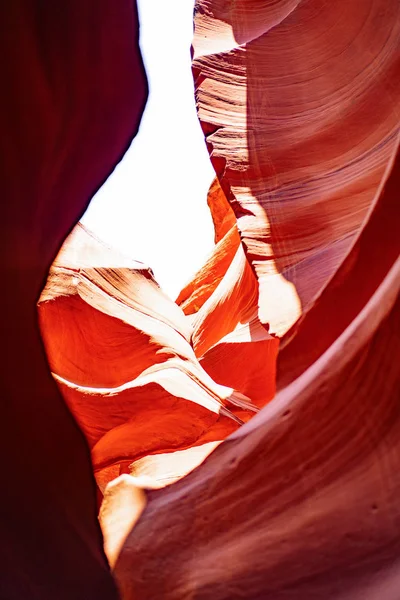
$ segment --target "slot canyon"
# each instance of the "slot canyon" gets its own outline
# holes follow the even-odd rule
[[[2,331],[2,488],[0,600],[16,600],[400,600],[400,218],[400,5],[398,0],[195,0],[192,67],[197,114],[215,176],[205,199],[214,227],[214,249],[174,301],[162,290],[151,269],[102,241],[80,220],[93,197],[123,157],[139,129],[148,94],[148,84],[139,44],[139,18],[135,0],[71,0],[65,3],[42,0],[15,0],[1,5],[3,74],[2,115],[1,323]]]

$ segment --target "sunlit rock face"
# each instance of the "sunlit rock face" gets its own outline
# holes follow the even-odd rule
[[[213,361],[236,353],[225,328],[237,313],[246,314],[247,332],[262,326],[281,339],[277,380],[280,392],[259,414],[219,445],[200,467],[171,487],[149,493],[147,507],[122,546],[114,571],[124,598],[229,600],[235,598],[287,600],[332,599],[397,600],[400,582],[400,522],[398,506],[400,487],[399,353],[399,214],[400,164],[397,154],[400,98],[400,6],[396,0],[338,1],[229,2],[200,0],[196,3],[193,69],[199,115],[217,177],[209,196],[216,229],[216,250],[208,262],[177,300],[193,325],[192,343],[201,363],[218,382],[224,382]],[[233,264],[240,275],[238,294],[231,308],[226,277]],[[246,359],[240,372],[258,374],[263,366]],[[217,317],[223,306],[230,306],[226,321]]]
[[[195,315],[186,316],[180,307],[165,295],[154,280],[151,270],[144,265],[127,259],[105,246],[79,224],[67,240],[52,267],[38,306],[39,320],[51,370],[65,399],[85,434],[91,448],[94,470],[100,489],[121,473],[137,473],[136,461],[149,456],[184,450],[224,439],[257,412],[275,394],[276,362],[279,340],[269,334],[256,318],[257,287],[236,234],[235,256],[214,292]],[[152,475],[156,482],[165,479],[163,463],[156,458]],[[176,461],[175,478],[182,474]],[[252,366],[248,370],[241,367],[247,362]],[[195,466],[198,462],[197,454],[193,454]]]
[[[82,227],[76,228],[47,274],[59,247],[87,205],[91,195],[111,171],[137,130],[147,89],[137,43],[137,18],[131,2],[69,3],[61,15],[59,6],[48,2],[39,15],[33,3],[11,3],[3,14],[8,34],[0,39],[11,80],[2,98],[5,202],[0,253],[3,284],[1,323],[5,334],[3,464],[5,518],[1,522],[2,577],[0,593],[11,599],[117,598],[102,550],[92,472],[105,496],[100,512],[106,551],[122,596],[125,600],[229,600],[237,598],[285,600],[398,600],[400,584],[400,468],[399,216],[400,160],[398,156],[400,6],[396,0],[198,1],[196,5],[193,68],[199,115],[217,177],[207,197],[215,227],[215,251],[174,303],[161,292],[148,267],[125,259],[104,246]],[[50,368],[46,364],[37,324],[36,302],[42,291],[37,312]],[[28,77],[30,101],[24,99]]]
[[[259,315],[262,322],[270,324],[270,331],[283,335],[301,314],[309,311],[354,243],[373,202],[376,191],[396,142],[399,87],[398,69],[400,25],[397,1],[381,2],[375,0],[339,2],[284,0],[277,2],[232,2],[205,0],[197,2],[196,9],[193,69],[199,115],[215,170],[237,218],[237,224],[247,257],[256,273],[259,285]],[[226,48],[220,48],[229,31],[230,42]]]

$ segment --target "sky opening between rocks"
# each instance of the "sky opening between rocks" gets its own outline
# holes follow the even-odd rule
[[[140,42],[149,84],[149,97],[138,134],[121,162],[92,200],[82,220],[83,224],[105,242],[132,258],[145,263],[151,267],[159,284],[171,298],[175,299],[180,290],[202,264],[213,246],[213,226],[206,199],[208,189],[214,174],[196,115],[191,68],[190,48],[193,32],[193,3],[189,0],[138,0],[141,25]]]

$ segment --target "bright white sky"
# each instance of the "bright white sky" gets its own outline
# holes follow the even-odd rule
[[[193,92],[193,82],[190,67],[190,49],[193,27],[192,22],[193,0],[138,0],[141,23],[141,46],[150,88],[149,97],[138,134],[124,158],[104,185],[94,197],[81,221],[100,238],[125,254],[150,266],[164,291],[175,299],[180,290],[202,264],[213,247],[213,227],[206,199],[213,172],[196,114]]]

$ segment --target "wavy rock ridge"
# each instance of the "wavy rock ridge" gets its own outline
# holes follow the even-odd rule
[[[237,238],[235,257],[217,287],[197,313],[186,317],[180,308],[163,293],[154,280],[151,271],[141,264],[129,261],[105,246],[79,224],[71,235],[53,265],[39,304],[39,318],[51,369],[66,400],[86,436],[92,451],[93,466],[101,489],[110,480],[122,473],[136,471],[134,462],[150,455],[183,450],[223,439],[274,396],[278,339],[271,336],[259,323],[255,313],[256,301],[255,286],[248,292],[248,277],[255,278],[250,271],[246,271],[246,261]],[[261,367],[256,378],[239,368],[243,359]],[[217,384],[206,372],[218,373]],[[227,308],[234,307],[227,315],[216,307]],[[163,473],[158,474],[155,460],[155,478],[163,478]],[[190,306],[190,298],[184,305]]]
[[[1,12],[8,33],[0,39],[10,82],[3,97],[3,169],[6,203],[0,259],[3,283],[14,293],[1,295],[1,323],[8,350],[4,365],[4,515],[1,524],[3,576],[0,591],[6,598],[116,598],[116,592],[103,555],[96,513],[92,467],[100,490],[107,489],[101,515],[106,549],[123,599],[250,599],[398,600],[400,451],[399,304],[400,271],[399,208],[400,6],[396,0],[340,0],[332,4],[321,0],[196,1],[193,70],[199,115],[217,177],[207,196],[215,227],[215,251],[173,304],[161,291],[148,268],[115,254],[79,225],[55,261],[39,302],[39,319],[51,370],[80,431],[71,417],[47,368],[34,308],[58,248],[137,130],[147,90],[137,42],[137,16],[131,2],[105,2],[58,7],[18,1]],[[155,489],[143,492],[127,474],[149,476]],[[29,77],[31,103],[21,101]]]
[[[199,0],[196,4],[193,68],[199,116],[221,188],[216,183],[209,195],[223,194],[233,209],[245,259],[258,285],[258,320],[281,338],[277,379],[280,392],[262,412],[218,447],[198,469],[170,488],[150,494],[148,506],[126,540],[114,569],[124,598],[272,599],[397,599],[399,576],[398,466],[400,458],[398,399],[400,395],[398,360],[399,282],[398,198],[400,165],[397,155],[399,126],[399,4],[380,1],[328,3],[316,0],[300,2],[226,2]],[[234,260],[224,211],[217,211],[213,219],[225,228],[225,247],[216,235],[218,260]],[[214,266],[212,260],[196,280],[198,300]],[[189,286],[178,300],[197,293]],[[151,573],[151,584],[143,577]]]

